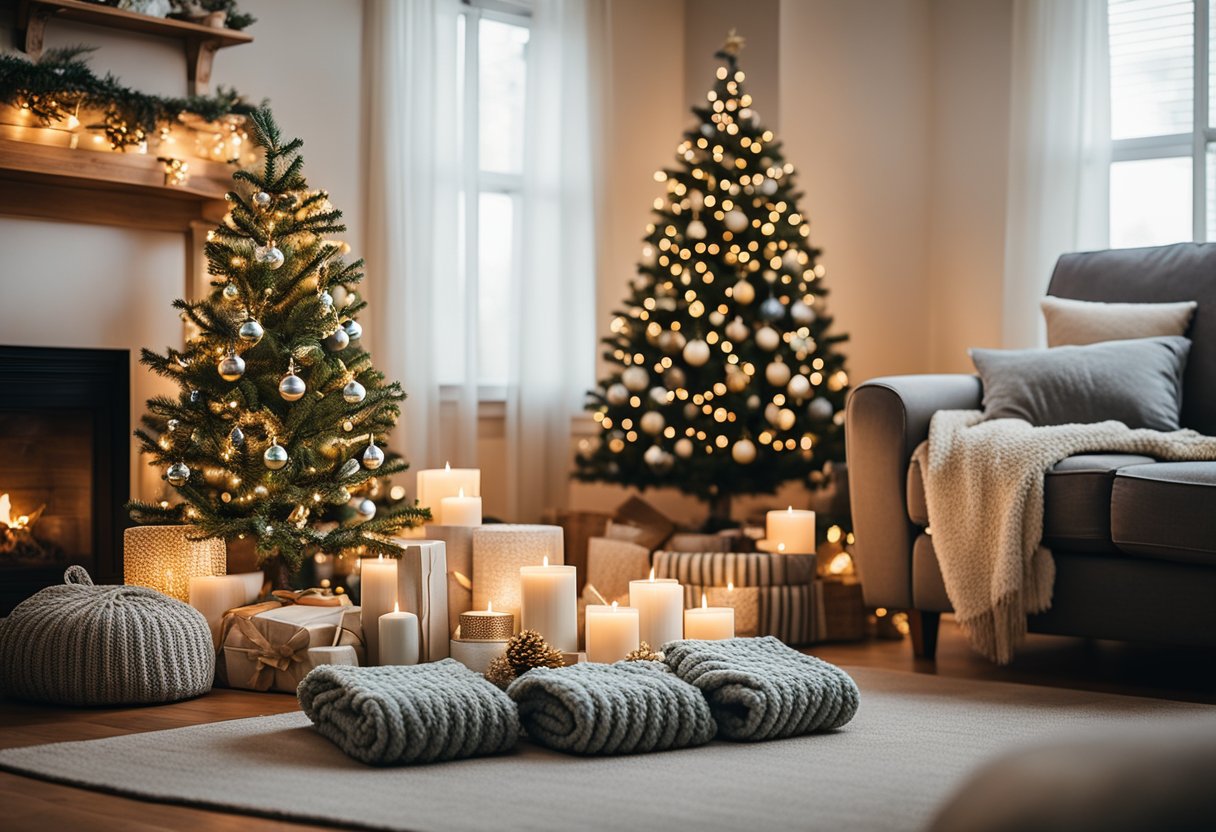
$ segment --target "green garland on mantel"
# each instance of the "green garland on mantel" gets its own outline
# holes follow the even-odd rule
[[[125,86],[110,73],[101,78],[92,71],[85,57],[94,48],[76,45],[75,47],[46,50],[37,63],[17,54],[0,54],[0,103],[27,108],[44,127],[77,114],[81,110],[99,110],[103,112],[105,134],[115,149],[138,145],[154,132],[177,122],[182,114],[190,114],[210,123],[230,115],[247,115],[257,109],[233,89],[220,87],[214,96],[162,97],[143,93]]]

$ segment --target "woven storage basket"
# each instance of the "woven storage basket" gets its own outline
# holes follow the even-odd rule
[[[210,630],[203,615],[188,605],[148,588],[129,586],[94,586],[85,568],[73,565],[65,573],[65,584],[43,589],[17,606],[8,618],[0,620],[0,693],[13,698],[61,704],[95,706],[164,703],[194,697],[210,691],[214,675],[215,655]]]

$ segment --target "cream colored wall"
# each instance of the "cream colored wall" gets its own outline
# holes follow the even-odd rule
[[[0,217],[0,344],[128,349],[132,352],[132,427],[137,423],[147,397],[173,389],[137,368],[138,348],[180,344],[182,328],[170,302],[183,294],[187,252],[185,235]],[[362,201],[361,84],[361,0],[336,0],[310,4],[306,15],[290,0],[242,0],[242,5],[260,19],[250,30],[255,44],[220,51],[215,58],[214,83],[235,87],[255,102],[268,97],[285,132],[306,137],[307,175],[312,183],[330,189],[334,204],[345,211],[351,226],[350,243],[360,246]],[[90,60],[96,73],[112,72],[131,87],[156,94],[181,95],[186,92],[185,60],[179,45],[157,39],[54,21],[47,26],[47,48],[83,43],[99,47]],[[132,491],[137,496],[154,497],[161,485],[158,477],[132,459]],[[2,29],[0,44],[12,44],[12,30]]]

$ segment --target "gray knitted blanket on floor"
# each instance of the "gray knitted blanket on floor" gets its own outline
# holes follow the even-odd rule
[[[613,755],[658,751],[706,744],[715,736],[716,726],[704,697],[696,688],[680,680],[660,662],[641,661],[610,664],[583,663],[558,669],[536,668],[512,682],[506,693],[518,704],[521,722],[531,740],[559,751],[587,755]]]
[[[800,653],[772,636],[755,638],[739,638],[717,641],[688,640],[672,642],[663,647],[666,663],[681,679],[701,689],[718,724],[719,737],[732,740],[757,741],[789,737],[842,727],[853,717],[860,702],[856,683],[843,671],[829,663]]]
[[[413,666],[358,667],[323,665],[310,672],[297,687],[300,705],[317,730],[355,760],[376,765],[427,763],[498,753],[513,748],[519,736],[519,721],[516,706],[500,689],[453,659]]]

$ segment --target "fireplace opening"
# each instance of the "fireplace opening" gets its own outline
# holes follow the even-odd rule
[[[121,534],[126,522],[121,507],[129,495],[129,354],[124,350],[96,350],[0,347],[0,616],[42,587],[61,582],[65,568],[75,563],[86,567],[98,583],[122,581]]]

